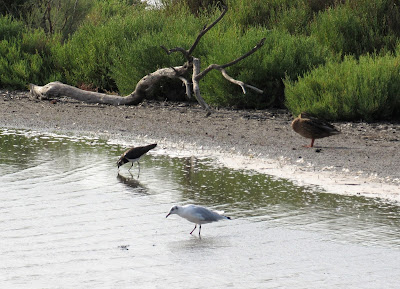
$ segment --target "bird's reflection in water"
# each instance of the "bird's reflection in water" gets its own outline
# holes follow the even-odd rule
[[[134,178],[132,174],[131,174],[128,176],[124,176],[118,173],[117,178],[120,182],[129,187],[136,193],[143,194],[148,194],[148,192],[147,188],[143,185],[135,178]]]

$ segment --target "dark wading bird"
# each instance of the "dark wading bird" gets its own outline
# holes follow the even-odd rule
[[[324,121],[311,116],[309,114],[302,112],[298,117],[294,119],[291,125],[294,131],[304,137],[311,139],[311,144],[304,147],[313,147],[315,139],[324,138],[341,133],[334,126]]]
[[[218,221],[224,219],[231,219],[230,217],[224,216],[222,211],[213,211],[201,206],[194,205],[190,205],[180,206],[177,205],[172,207],[166,217],[170,216],[172,214],[176,214],[185,219],[195,224],[194,229],[190,233],[191,235],[199,224],[199,237],[201,230],[201,225],[204,224]]]
[[[150,150],[156,147],[158,145],[156,144],[151,144],[146,146],[134,147],[129,149],[123,153],[117,163],[118,168],[119,170],[119,167],[126,163],[131,162],[132,164],[128,171],[133,167],[133,163],[137,161],[139,169],[138,177],[140,173],[140,165],[139,161],[141,157],[147,153]]]

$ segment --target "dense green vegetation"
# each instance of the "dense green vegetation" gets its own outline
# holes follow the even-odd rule
[[[229,75],[264,90],[262,95],[249,91],[244,95],[239,87],[227,81],[216,71],[209,73],[200,83],[201,91],[207,102],[216,106],[226,106],[242,108],[264,108],[274,106],[285,106],[294,113],[305,111],[327,119],[366,120],[384,120],[400,119],[400,2],[393,0],[226,0],[229,10],[223,20],[203,37],[193,55],[201,59],[203,68],[212,63],[222,64],[230,61],[251,49],[261,38],[266,37],[265,45],[254,54],[236,65],[228,68]],[[0,88],[25,89],[30,82],[41,85],[56,80],[87,89],[97,89],[127,94],[133,91],[137,81],[147,74],[159,68],[183,64],[184,60],[181,54],[167,55],[159,46],[189,48],[203,26],[212,22],[220,13],[220,0],[162,0],[162,7],[148,7],[139,0],[51,0],[4,0],[0,7]],[[164,98],[183,96],[184,90],[180,82],[167,81],[152,93],[155,97]]]

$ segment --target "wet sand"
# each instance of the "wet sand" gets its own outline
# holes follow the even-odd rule
[[[362,122],[345,122],[333,124],[343,133],[324,139],[316,140],[314,148],[304,148],[310,141],[295,133],[290,126],[292,115],[285,110],[239,110],[217,109],[210,117],[205,117],[205,112],[196,104],[147,101],[138,106],[116,106],[87,104],[64,98],[53,101],[30,100],[27,92],[10,92],[3,90],[0,93],[0,115],[1,127],[28,129],[50,132],[94,135],[121,142],[127,145],[157,141],[162,152],[177,154],[188,154],[200,157],[208,156],[215,157],[224,165],[239,169],[250,169],[276,176],[290,179],[301,185],[319,186],[329,193],[354,194],[385,198],[400,201],[400,158],[398,154],[400,147],[400,124],[385,122],[367,124]]]

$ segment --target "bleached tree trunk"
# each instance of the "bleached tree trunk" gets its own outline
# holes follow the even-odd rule
[[[115,105],[137,105],[145,99],[154,87],[164,78],[179,79],[183,82],[186,88],[186,94],[190,99],[191,93],[190,82],[184,76],[192,74],[193,91],[196,99],[207,112],[207,116],[211,114],[212,110],[202,97],[200,91],[199,81],[208,73],[214,69],[220,71],[227,80],[237,85],[241,86],[243,93],[246,93],[245,87],[252,89],[258,93],[262,93],[262,90],[250,85],[244,83],[229,76],[225,68],[233,65],[257,51],[264,44],[265,38],[260,41],[257,45],[245,54],[228,63],[222,65],[214,64],[209,65],[204,71],[201,71],[200,60],[192,56],[193,52],[201,39],[209,30],[221,20],[227,11],[225,6],[220,16],[209,26],[205,25],[198,35],[192,46],[187,50],[183,48],[179,47],[168,49],[163,46],[160,47],[165,50],[168,55],[175,52],[180,52],[187,61],[181,66],[162,68],[145,76],[138,82],[134,91],[129,96],[120,96],[101,93],[82,90],[75,87],[58,82],[51,82],[44,86],[30,85],[30,93],[33,98],[45,99],[66,96],[81,101],[89,103],[97,103]]]
[[[197,78],[200,73],[200,60],[197,58],[193,58],[193,72],[192,76],[193,86],[193,91],[196,99],[202,107],[204,109],[207,111],[207,116],[211,114],[212,112],[211,108],[208,105],[204,100],[201,95],[200,91],[199,82],[197,79]]]
[[[89,103],[97,103],[115,105],[115,106],[122,105],[136,105],[143,101],[153,86],[158,84],[161,79],[166,78],[181,78],[181,75],[187,73],[188,67],[186,66],[177,66],[179,67],[167,68],[163,68],[145,76],[138,82],[134,91],[129,96],[119,96],[83,90],[60,82],[51,82],[44,86],[39,86],[32,84],[30,86],[30,91],[31,97],[42,99],[52,98],[66,96],[81,101]]]

